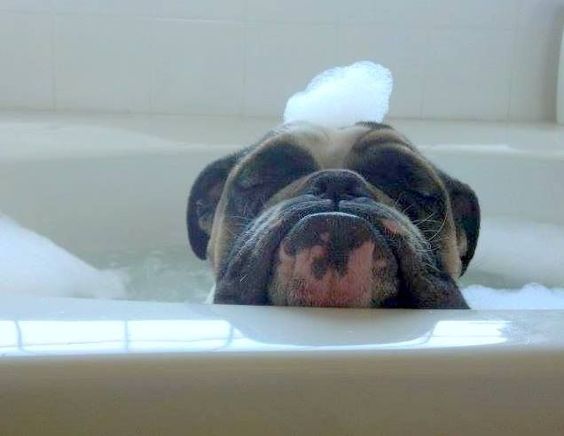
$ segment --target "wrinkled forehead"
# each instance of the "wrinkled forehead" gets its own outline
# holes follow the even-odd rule
[[[360,123],[352,126],[341,128],[327,128],[305,122],[297,122],[283,125],[271,132],[266,139],[252,154],[264,152],[268,149],[290,144],[307,151],[321,168],[343,168],[352,155],[357,155],[361,153],[365,143],[392,144],[406,147],[413,151],[413,147],[405,137],[388,125],[376,123]]]

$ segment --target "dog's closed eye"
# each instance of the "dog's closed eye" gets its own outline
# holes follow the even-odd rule
[[[242,165],[236,177],[235,183],[238,189],[249,191],[264,188],[269,188],[280,189],[301,177],[316,170],[317,166],[311,155],[307,152],[296,145],[289,143],[277,143],[254,154],[248,165]]]

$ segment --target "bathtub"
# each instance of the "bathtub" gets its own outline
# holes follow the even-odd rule
[[[564,311],[522,311],[352,310],[231,306],[175,302],[120,301],[0,295],[0,404],[5,416],[0,423],[1,434],[93,433],[146,434],[408,434],[562,434],[564,430]],[[251,141],[275,124],[276,120],[191,118],[28,113],[5,113],[0,116],[0,205],[3,212],[93,264],[107,253],[122,250],[145,252],[168,246],[186,246],[184,215],[188,187],[205,163]],[[525,125],[399,120],[391,122],[408,135],[432,160],[476,188],[485,216],[524,217],[533,221],[564,225],[564,129],[550,124]]]

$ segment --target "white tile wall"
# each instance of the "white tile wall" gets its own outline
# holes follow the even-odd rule
[[[450,28],[469,27],[479,29],[493,29],[500,30],[513,29],[517,21],[517,17],[520,4],[530,0],[428,0],[425,3],[430,12],[429,22],[431,26],[450,27]]]
[[[551,28],[558,25],[562,26],[564,3],[562,0],[521,0],[518,10],[518,26],[523,27],[528,27]]]
[[[196,19],[207,20],[228,20],[241,22],[245,18],[246,0],[161,0],[157,2],[154,0],[149,0],[158,5],[157,8],[157,15],[162,17],[171,18]]]
[[[559,47],[564,21],[564,0],[523,0],[518,10],[518,19],[514,44],[514,55],[512,69],[512,83],[510,105],[508,117],[512,120],[551,120],[555,118],[557,72]]]
[[[1,13],[0,18],[0,107],[34,108],[47,109],[53,107],[53,82],[51,37],[52,31],[52,22],[49,16],[14,13]]]
[[[29,12],[48,12],[51,8],[51,4],[50,0],[0,0],[0,11],[6,11]]]
[[[428,0],[388,0],[384,1],[366,0],[350,0],[338,2],[339,6],[339,22],[349,24],[367,23],[379,25],[383,24],[397,26],[397,31],[401,31],[402,28],[415,27],[425,28],[428,27],[429,18],[432,13],[431,9],[427,6]]]
[[[281,115],[287,96],[304,87],[313,75],[328,67],[368,58],[390,66],[396,79],[391,105],[391,115],[398,117],[461,118],[496,120],[551,120],[555,118],[556,67],[561,31],[564,21],[564,0],[275,0],[25,0],[0,0],[0,107],[234,115]]]
[[[553,55],[559,50],[559,38],[552,30],[545,28],[533,27],[524,29],[518,33],[515,43],[515,50],[512,71],[511,93],[509,113],[509,118],[513,120],[540,120],[553,119],[556,102],[556,95],[555,86],[557,79],[558,57]]]
[[[394,77],[394,89],[390,104],[390,115],[417,118],[421,116],[423,91],[424,65],[428,35],[426,29],[414,27],[398,33],[393,26],[364,24],[344,24],[340,29],[338,48],[340,64],[348,64],[361,59],[370,59],[377,60],[392,70]]]
[[[334,24],[338,16],[338,9],[341,2],[335,1],[309,0],[247,0],[247,16],[250,21],[289,22],[301,22]]]
[[[152,16],[155,14],[158,2],[151,0],[59,0],[51,0],[55,13],[68,14],[112,15],[131,16]]]
[[[79,16],[60,16],[55,18],[54,40],[55,101],[57,109],[76,109],[122,111],[146,111],[150,105],[150,83],[153,61],[148,54],[153,44],[151,36],[151,22],[142,19],[107,17],[83,15]]]
[[[304,88],[312,77],[317,73],[333,65],[336,60],[336,26],[323,24],[279,23],[258,23],[248,25],[246,44],[247,51],[246,62],[246,73],[244,111],[245,115],[282,115],[286,101],[293,93]]]
[[[509,105],[509,100],[513,38],[513,31],[501,31],[467,28],[449,30],[434,30],[430,32],[428,44],[429,49],[426,55],[422,117],[466,119],[478,114],[485,119],[498,120],[506,119]]]
[[[220,22],[196,22],[160,20],[154,23],[154,35],[153,78],[151,86],[153,110],[162,113],[217,114],[222,115],[240,113],[244,89],[244,26],[238,23]],[[207,50],[202,52],[201,47],[204,43]]]

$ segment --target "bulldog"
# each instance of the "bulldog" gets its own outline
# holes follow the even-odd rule
[[[216,279],[211,299],[216,303],[233,304],[373,308],[430,308],[463,309],[468,308],[455,280],[465,272],[474,254],[480,227],[480,210],[477,197],[469,186],[444,173],[423,156],[405,136],[386,124],[363,122],[346,128],[332,129],[306,123],[290,123],[272,130],[257,143],[209,164],[198,176],[188,197],[187,224],[190,245],[199,258],[209,260]]]

